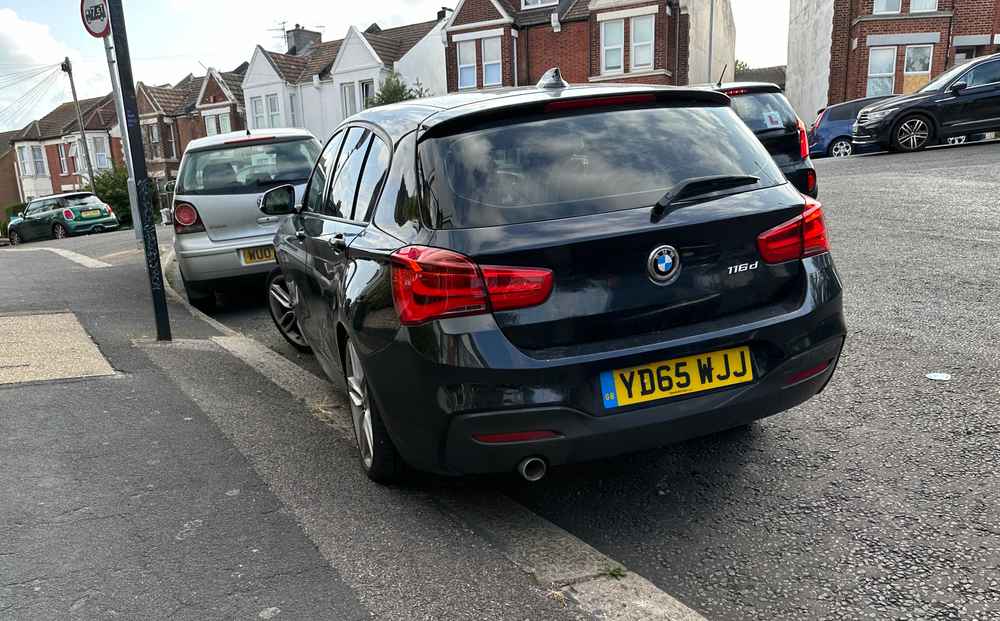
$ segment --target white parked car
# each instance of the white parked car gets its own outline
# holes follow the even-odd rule
[[[322,146],[310,132],[298,129],[269,129],[228,133],[195,140],[188,145],[181,162],[174,197],[174,248],[189,301],[197,306],[212,306],[215,292],[222,280],[270,272],[274,266],[273,240],[280,218],[263,216],[258,209],[259,196],[273,187],[290,184],[295,186],[298,200]]]

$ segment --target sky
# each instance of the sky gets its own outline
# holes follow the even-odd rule
[[[322,30],[325,40],[341,38],[351,24],[363,29],[373,22],[385,27],[434,19],[441,5],[455,6],[457,0],[368,0],[360,2],[301,0],[266,1],[262,0],[123,0],[135,79],[151,84],[175,83],[189,73],[204,74],[206,66],[228,71],[250,58],[256,44],[280,51],[282,23]],[[83,28],[79,14],[80,0],[0,0],[0,131],[19,128],[70,98],[69,83],[56,66],[68,55],[73,62],[77,88],[81,98],[100,96],[111,91],[103,42],[88,35]],[[788,0],[731,0],[737,25],[737,57],[753,67],[785,64],[787,42]]]

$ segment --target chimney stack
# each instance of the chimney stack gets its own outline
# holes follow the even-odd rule
[[[294,28],[286,32],[286,37],[287,53],[291,55],[295,55],[303,53],[308,48],[322,42],[322,34],[318,32],[312,31],[305,29],[297,23]]]

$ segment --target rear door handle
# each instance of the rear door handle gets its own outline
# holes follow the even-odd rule
[[[256,222],[261,225],[273,223],[278,221],[281,218],[277,216],[266,216],[257,219]]]

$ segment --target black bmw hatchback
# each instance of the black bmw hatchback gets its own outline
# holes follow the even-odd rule
[[[453,474],[517,471],[527,480],[542,478],[548,466],[617,455],[739,426],[796,406],[821,391],[833,375],[845,338],[841,285],[831,257],[821,206],[791,186],[721,93],[703,90],[618,86],[568,86],[557,80],[539,87],[459,94],[370,109],[345,121],[324,148],[299,206],[290,185],[272,190],[260,202],[266,215],[288,214],[275,238],[280,271],[274,291],[294,317],[283,324],[311,346],[328,376],[348,391],[362,464],[372,480],[392,482],[405,464],[422,470]]]

